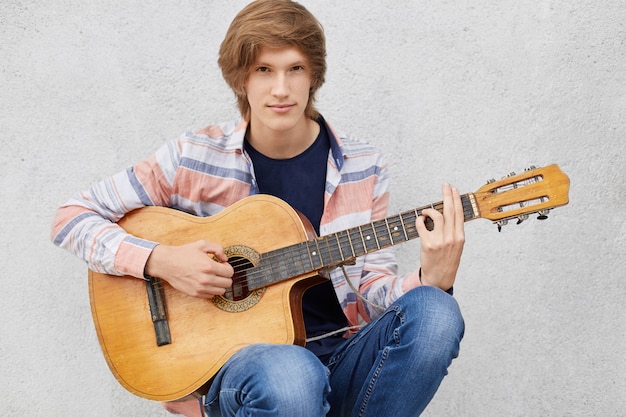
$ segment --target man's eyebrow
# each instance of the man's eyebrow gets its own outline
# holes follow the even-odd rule
[[[296,66],[300,65],[303,66],[308,64],[308,60],[304,59],[296,61],[295,61],[286,65],[288,67]],[[261,61],[256,61],[251,65],[256,66],[264,66],[271,67],[275,65],[273,65],[267,62]]]

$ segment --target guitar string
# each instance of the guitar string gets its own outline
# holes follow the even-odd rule
[[[341,252],[341,244],[348,244],[352,247],[351,235],[348,231],[340,232],[270,251],[262,255],[261,261],[262,265],[254,265],[247,258],[239,257],[229,262],[236,272],[240,282],[233,283],[233,285],[247,282],[246,287],[255,289],[299,275],[323,269],[323,267],[316,268],[312,263],[312,258],[319,258],[324,265],[324,259],[330,259],[331,266],[337,267],[347,260],[354,257],[354,252],[347,258],[329,246],[328,241],[337,241],[337,249]],[[408,237],[407,229],[404,225],[404,221],[414,222],[424,209],[432,208],[441,212],[443,208],[443,201],[405,212],[382,220],[359,226],[348,230],[356,230],[371,229],[374,234],[389,234],[389,220],[396,218],[401,222],[400,226],[404,229],[404,235]],[[363,248],[364,252],[361,256],[379,250],[378,243],[375,248],[370,250],[366,241],[362,239],[358,246]],[[302,251],[303,246],[315,242],[316,256],[307,251]],[[465,216],[471,218],[474,214],[471,207],[463,203]],[[269,279],[265,270],[268,268],[278,274],[277,278]],[[296,258],[300,259],[294,263],[301,265],[301,271],[293,271],[293,262]],[[412,239],[411,237],[403,238],[402,242]],[[310,269],[305,267],[304,263],[311,265]],[[410,226],[410,230],[415,230],[414,226]],[[275,265],[282,262],[283,266]],[[262,264],[268,266],[263,268]],[[290,258],[290,262],[285,261]]]
[[[262,259],[271,270],[273,264],[286,261],[286,251],[293,252],[295,247],[296,257],[292,253],[290,257],[292,261],[285,266],[276,268],[280,274],[278,278],[270,279],[260,265],[251,265],[247,259],[238,259],[230,264],[236,269],[248,263],[249,268],[243,268],[238,272],[243,272],[242,281],[248,281],[248,287],[257,288],[276,282],[323,268],[315,268],[311,263],[311,257],[324,259],[330,257],[331,266],[340,266],[347,258],[336,251],[331,249],[326,245],[321,245],[327,247],[314,246],[322,252],[315,255],[301,250],[303,245],[315,241],[319,242],[336,240],[340,253],[342,242],[352,244],[349,232],[344,231],[321,237],[317,239],[293,245],[266,253]],[[390,234],[388,220],[397,217],[401,222],[403,217],[410,216],[408,220],[413,221],[413,217],[421,215],[421,211],[432,206],[426,206],[402,214],[355,228],[360,229],[366,227],[371,228],[374,234]],[[474,214],[471,206],[464,205],[464,216],[471,218]],[[294,263],[302,265],[300,272],[292,271],[295,258],[301,259]],[[431,205],[440,212],[443,208],[443,202]],[[364,254],[371,253],[367,248],[367,243],[362,240],[361,245],[366,250]],[[305,268],[303,263],[311,264],[311,268]],[[333,254],[338,255],[335,261]],[[349,258],[355,257],[353,253]]]
[[[293,252],[294,248],[300,246],[300,250],[303,244],[316,242],[315,248],[320,249],[316,255],[296,249],[297,257],[291,253],[290,259],[301,258],[298,263],[303,263],[302,258],[311,260],[311,257],[329,259],[333,266],[338,266],[347,259],[341,255],[337,256],[337,251],[332,250],[326,243],[333,240],[337,240],[337,248],[341,251],[340,245],[348,243],[352,247],[352,239],[349,231],[345,230],[340,232],[270,251],[262,255],[262,261],[270,267],[278,261],[285,262],[286,251]],[[443,202],[438,202],[429,206],[425,206],[377,221],[349,229],[362,231],[365,227],[376,235],[381,234],[390,234],[389,226],[395,224],[388,221],[395,219],[404,230],[404,236],[408,235],[407,229],[404,225],[405,221],[414,222],[424,209],[431,208],[441,212],[443,208]],[[256,287],[271,283],[266,274],[259,265],[254,265],[247,259],[243,257],[238,257],[229,262],[236,272],[244,273],[243,278],[248,281],[248,286]],[[361,239],[359,245],[364,251],[363,255],[378,250],[378,246],[374,249],[370,250],[365,240]],[[467,204],[463,204],[465,217],[473,217],[473,209]],[[280,273],[290,269],[287,267],[276,267]],[[317,269],[312,266],[311,271],[303,271],[302,273],[312,272]],[[290,275],[276,280],[289,279]],[[411,225],[410,230],[415,228]],[[401,241],[412,239],[406,238]]]
[[[258,288],[263,286],[263,283],[268,284],[272,283],[266,276],[259,265],[252,265],[249,260],[243,258],[239,258],[233,261],[229,261],[233,267],[237,272],[244,272],[243,281],[248,281],[248,287]],[[370,228],[375,234],[382,229],[383,233],[389,225],[388,221],[395,218],[400,219],[406,236],[407,233],[404,224],[404,217],[409,215],[411,221],[421,215],[423,210],[429,208],[433,208],[440,212],[443,210],[443,202],[439,202],[433,204],[412,210],[389,217],[380,221],[376,221],[366,225],[359,226],[348,230]],[[334,239],[340,244],[339,240],[343,239],[351,244],[350,232],[346,231],[342,231],[315,239],[268,252],[263,259],[266,263],[271,265],[276,259],[284,261],[285,257],[285,251],[302,244],[310,243],[314,241],[318,243]],[[475,214],[471,205],[467,199],[463,199],[463,211],[466,219],[471,219]],[[332,259],[333,257],[333,251],[327,246],[325,248],[315,245],[322,253],[318,253],[317,257],[324,258],[324,255]],[[518,183],[498,187],[502,192],[519,188]],[[539,182],[533,177],[524,181],[524,185]],[[300,258],[311,258],[311,253],[298,253]],[[371,252],[367,250],[367,243],[362,240],[361,245],[366,252],[363,255]],[[273,282],[288,279],[294,275],[289,275],[275,280]],[[340,266],[346,259],[337,259],[338,264],[332,266]],[[317,269],[312,267],[310,271],[303,271],[301,274],[313,272]],[[242,268],[243,264],[249,266]]]
[[[280,275],[287,275],[278,277],[277,281],[283,278],[286,279],[294,275],[289,272],[295,258],[299,258],[298,264],[304,262],[308,264],[312,264],[312,258],[329,259],[329,263],[340,262],[346,260],[335,249],[333,244],[331,248],[327,242],[337,241],[337,249],[341,252],[341,244],[350,242],[350,233],[343,233],[339,232],[334,234],[318,238],[307,242],[302,242],[305,244],[315,242],[316,255],[312,254],[307,250],[306,252],[302,251],[302,244],[297,244],[269,252],[263,255],[262,261],[271,269],[273,264]],[[245,275],[250,286],[255,287],[263,282],[268,283],[268,279],[265,272],[258,266],[252,266]],[[354,229],[371,228],[374,234],[380,234],[381,230],[385,231],[387,224],[372,222],[371,224],[358,227]],[[284,265],[276,265],[279,262],[285,263],[285,260],[291,258],[291,261]],[[360,245],[367,250],[367,243],[363,240]],[[304,271],[301,273],[311,272],[316,269],[311,265],[311,271]],[[241,263],[235,263],[234,267],[238,267]]]
[[[282,258],[285,250],[308,243],[311,243],[315,241],[320,242],[329,240],[344,240],[340,243],[351,243],[351,234],[347,231],[342,231],[337,233],[320,237],[316,239],[295,244],[284,248],[280,248],[266,253],[264,260],[271,261],[277,257]],[[385,234],[389,233],[388,226],[395,224],[384,221],[372,222],[371,224],[353,228],[356,229],[371,228],[374,233],[380,234],[381,230]],[[231,264],[237,266],[243,263],[248,263],[248,261],[244,259],[239,259]],[[473,215],[472,209],[463,211],[467,215]],[[363,248],[367,247],[366,242],[361,242]],[[418,208],[417,213],[418,217],[422,212]],[[407,212],[401,216],[407,216],[407,213],[413,214],[413,212]],[[398,221],[402,221],[399,214],[398,217]],[[393,216],[387,219],[388,220],[393,219]],[[398,224],[397,226],[403,226],[402,224]],[[327,253],[330,250],[326,249]],[[412,217],[410,220],[413,221]]]
[[[291,251],[294,247],[309,243],[316,242],[315,246],[321,253],[314,255],[297,251],[301,263],[303,258],[318,257],[322,259],[327,258],[333,259],[333,252],[326,244],[320,247],[319,243],[328,242],[328,240],[337,240],[339,250],[341,244],[340,240],[344,238],[344,243],[348,242],[352,247],[352,243],[349,231],[343,231],[332,234],[271,251],[265,254],[262,260],[271,267],[277,260],[285,262],[285,251]],[[240,257],[230,262],[236,272],[243,273],[242,280],[248,282],[248,287],[258,288],[270,283],[288,279],[294,275],[269,280],[260,265],[253,265],[249,260]],[[376,221],[366,225],[359,226],[348,230],[370,228],[376,234],[381,228],[384,233],[389,224],[389,219],[399,218],[406,237],[407,232],[404,226],[404,217],[409,215],[411,221],[421,215],[424,209],[433,208],[440,212],[443,212],[443,202],[438,202],[399,214],[380,221]],[[541,178],[532,177],[525,180],[500,186],[497,193],[501,193],[541,181]],[[470,202],[465,198],[463,202],[463,212],[466,219],[472,219],[475,214]],[[361,245],[365,251],[364,255],[371,252],[367,249],[367,243],[362,240]],[[318,270],[311,265],[310,271],[303,271],[302,274]],[[338,266],[347,259],[343,258],[336,261]],[[278,267],[279,272],[284,272],[285,268]],[[490,190],[484,194],[490,194],[495,192]],[[296,259],[292,254],[291,258]]]
[[[338,254],[327,245],[320,246],[319,243],[330,240],[337,240],[338,250],[343,238],[343,243],[352,243],[349,232],[345,231],[333,234],[271,251],[263,255],[262,259],[271,269],[276,260],[285,262],[286,251],[293,252],[293,248],[316,241],[315,247],[321,252],[316,256],[308,252],[305,253],[301,250],[295,250],[301,260],[295,263],[302,263],[302,257],[311,261],[312,257],[330,258],[337,268],[347,259],[339,255],[337,260],[333,262],[333,254]],[[239,275],[240,281],[248,283],[247,287],[259,288],[272,283],[291,278],[298,275],[298,273],[290,273],[288,268],[277,267],[278,272],[288,272],[286,276],[280,276],[272,281],[267,278],[267,274],[263,271],[260,265],[253,265],[247,258],[239,257],[235,260],[229,262],[235,271],[244,275]],[[407,220],[412,221],[421,215],[422,211],[427,208],[433,208],[439,211],[443,209],[443,203],[437,203],[393,216],[383,220],[356,227],[354,229],[370,228],[375,235],[380,234],[390,233],[388,221],[396,217],[400,220],[406,237],[403,241],[411,240],[404,226],[403,219],[408,216]],[[362,239],[361,245],[366,254],[381,249],[377,246],[376,250],[369,250],[366,241]],[[302,270],[300,274],[310,273],[323,268],[315,268],[312,264],[310,270]],[[470,209],[464,209],[464,214],[472,216],[474,212]],[[293,261],[296,257],[292,253],[290,257]],[[226,291],[233,291],[232,286]],[[163,286],[159,282],[156,287]],[[287,265],[293,265],[292,261]]]

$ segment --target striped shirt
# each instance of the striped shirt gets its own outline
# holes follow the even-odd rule
[[[157,243],[131,236],[115,224],[127,213],[143,206],[161,206],[174,208],[199,216],[214,215],[244,197],[259,193],[251,160],[244,149],[244,139],[247,123],[241,119],[207,127],[197,132],[189,131],[163,145],[150,157],[123,171],[97,183],[59,207],[52,228],[52,239],[55,244],[82,258],[92,270],[113,275],[130,275],[142,279],[147,258]],[[325,235],[372,222],[386,217],[389,200],[387,165],[380,151],[373,146],[338,133],[328,126],[333,135],[328,159],[323,212],[319,234]],[[351,326],[357,326],[369,321],[380,313],[371,304],[386,307],[402,295],[402,277],[397,276],[395,254],[392,249],[384,249],[358,258],[355,265],[346,266],[345,270],[352,285],[348,284],[342,269],[329,271],[338,299]],[[358,289],[362,297],[357,295],[352,288]]]

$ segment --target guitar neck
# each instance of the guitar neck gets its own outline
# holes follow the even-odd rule
[[[443,211],[443,201],[430,205],[421,207],[360,226],[355,227],[275,250],[262,254],[258,264],[246,272],[249,290],[256,289],[297,276],[352,263],[357,257],[378,251],[419,237],[415,224],[424,209],[433,208],[441,212]],[[476,206],[474,194],[470,193],[461,196],[465,221],[469,221],[480,217]],[[433,224],[431,218],[426,218],[426,228],[432,230]]]

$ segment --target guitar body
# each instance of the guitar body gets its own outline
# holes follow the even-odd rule
[[[306,289],[322,280],[316,273],[305,274],[267,287],[240,301],[231,301],[221,297],[209,300],[186,296],[162,282],[172,343],[157,346],[145,281],[132,277],[118,277],[89,271],[89,289],[92,314],[102,351],[113,374],[127,390],[143,398],[161,401],[171,401],[193,394],[205,385],[233,353],[251,344],[262,343],[304,345],[305,332],[301,309],[301,296]],[[231,252],[228,256],[247,256],[250,252],[260,253],[315,238],[311,225],[287,204],[270,196],[260,195],[244,199],[215,216],[201,218],[163,207],[146,207],[130,213],[119,222],[120,226],[135,236],[169,245],[179,245],[202,239],[218,242]]]

